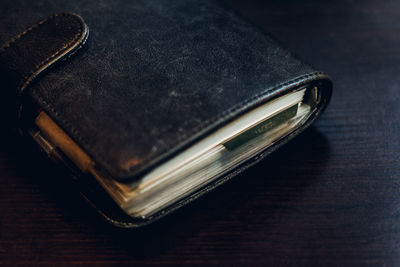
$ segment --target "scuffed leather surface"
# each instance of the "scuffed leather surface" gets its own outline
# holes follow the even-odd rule
[[[5,41],[38,19],[61,10],[80,14],[92,30],[88,50],[40,79],[30,89],[30,93],[61,127],[101,165],[116,178],[127,179],[159,163],[202,136],[239,115],[250,108],[310,80],[327,79],[322,74],[297,59],[261,31],[239,18],[216,2],[209,0],[178,0],[169,2],[160,0],[130,1],[57,1],[1,1],[0,6],[0,41]]]

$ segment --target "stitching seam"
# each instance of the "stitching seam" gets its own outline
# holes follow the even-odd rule
[[[1,47],[0,46],[0,51],[3,52],[8,48],[14,43],[28,33],[46,22],[51,19],[60,15],[61,14],[56,14],[54,15],[49,17],[41,21],[30,27],[23,32],[16,36],[12,38]]]
[[[11,45],[20,40],[29,33],[36,29],[40,26],[49,21],[58,17],[65,16],[69,16],[74,19],[76,25],[79,30],[74,36],[71,41],[64,44],[61,48],[41,62],[34,67],[34,69],[22,78],[17,87],[19,95],[21,95],[24,90],[39,73],[44,70],[46,66],[49,66],[52,61],[52,59],[56,57],[66,50],[66,48],[72,48],[75,46],[71,44],[78,44],[81,42],[76,42],[81,35],[81,40],[84,36],[82,37],[82,32],[85,27],[81,20],[76,16],[71,14],[63,13],[59,13],[61,14],[56,14],[49,17],[43,20],[32,26],[20,34],[13,38],[8,42],[0,48],[0,52],[5,52]]]
[[[33,70],[27,75],[22,79],[18,87],[19,91],[20,95],[38,73],[39,74],[44,68],[43,67],[50,64],[52,59],[56,57],[60,54],[65,51],[65,49],[69,47],[73,44],[76,44],[78,37],[82,35],[82,31],[84,27],[80,21],[75,20],[79,29],[79,30],[74,36],[72,40],[66,43],[57,51],[41,62],[37,65],[36,65],[34,70]],[[76,17],[68,15],[69,14],[57,14],[53,16],[50,18],[55,18],[59,16],[70,16],[70,17],[75,19]]]

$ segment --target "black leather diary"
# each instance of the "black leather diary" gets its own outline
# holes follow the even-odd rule
[[[22,133],[36,142],[49,157],[63,166],[75,177],[84,196],[109,222],[121,227],[134,227],[148,223],[188,203],[246,169],[303,131],[321,114],[331,97],[331,82],[328,76],[298,59],[260,29],[246,21],[218,1],[207,0],[85,1],[70,0],[16,1],[0,1],[0,62],[2,91],[12,92],[16,105],[16,117]]]

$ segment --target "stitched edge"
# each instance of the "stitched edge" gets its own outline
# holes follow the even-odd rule
[[[31,83],[34,78],[40,74],[40,73],[76,47],[81,43],[86,41],[87,37],[88,30],[86,25],[81,17],[77,15],[70,13],[60,13],[51,16],[37,23],[26,30],[20,34],[11,39],[3,45],[0,49],[1,53],[5,52],[15,43],[19,40],[26,36],[45,23],[58,17],[67,16],[73,18],[78,30],[74,37],[70,41],[66,43],[58,50],[35,66],[33,70],[23,77],[17,86],[18,94],[21,95],[27,86]]]
[[[0,51],[3,52],[8,48],[15,42],[19,39],[20,39],[25,35],[31,31],[49,20],[58,15],[59,14],[55,14],[55,15],[49,17],[41,21],[40,21],[27,29],[23,32],[12,38],[0,47]]]
[[[325,75],[325,72],[315,71],[317,72],[308,73],[291,80],[281,83],[274,87],[253,96],[239,103],[233,107],[221,113],[217,116],[203,122],[203,123],[196,127],[186,134],[178,137],[177,141],[167,147],[162,149],[156,154],[150,154],[143,158],[140,164],[129,169],[123,169],[115,168],[104,156],[100,154],[85,140],[77,129],[71,125],[71,123],[65,119],[53,108],[51,104],[46,101],[45,98],[37,93],[36,95],[41,104],[45,106],[52,111],[54,116],[64,124],[64,127],[67,127],[71,133],[75,134],[78,141],[83,145],[92,150],[91,154],[102,162],[99,162],[106,166],[113,172],[120,176],[121,175],[126,176],[124,175],[132,176],[134,172],[157,158],[166,153],[169,149],[169,147],[181,146],[190,139],[186,137],[198,134],[205,129],[220,120],[226,119],[233,115],[237,111],[249,105],[256,103],[253,103],[274,91],[278,91],[283,88],[297,84],[314,78],[321,75]]]
[[[24,90],[34,78],[36,76],[46,68],[52,63],[52,59],[56,57],[72,44],[73,44],[77,41],[78,37],[79,36],[80,36],[82,32],[82,27],[75,35],[73,39],[69,42],[65,44],[56,52],[35,66],[35,69],[33,70],[27,75],[22,79],[18,87],[20,92],[18,93],[22,93]]]

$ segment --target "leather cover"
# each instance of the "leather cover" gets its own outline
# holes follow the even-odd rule
[[[331,95],[331,83],[329,77],[295,57],[274,40],[252,24],[248,23],[217,1],[209,0],[177,0],[168,2],[163,0],[129,1],[118,0],[108,1],[49,0],[39,1],[5,0],[0,3],[0,42],[4,43],[37,21],[56,12],[73,12],[84,18],[91,30],[87,49],[30,83],[26,93],[60,125],[95,161],[115,178],[123,181],[136,179],[214,130],[253,108],[304,84],[316,84],[322,88],[320,103],[307,123],[288,137],[220,180],[177,204],[172,210],[207,191],[223,181],[235,175],[292,138],[312,123],[325,107]],[[10,59],[17,60],[32,51],[46,52],[35,43],[20,54],[0,54],[0,62],[5,70]],[[53,33],[57,36],[68,35],[71,29],[64,29],[39,36],[43,41],[41,45],[51,47]],[[37,62],[34,55],[24,58],[28,64]],[[6,73],[17,73],[11,67]],[[84,43],[85,37],[81,34],[80,43]],[[71,22],[72,28],[78,25]]]

